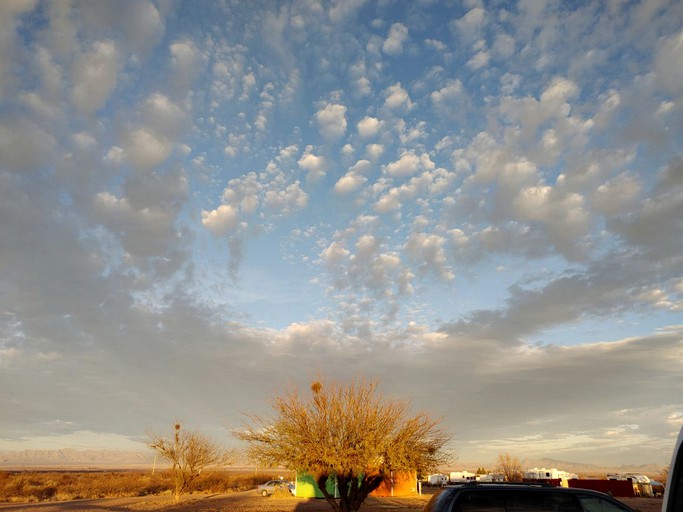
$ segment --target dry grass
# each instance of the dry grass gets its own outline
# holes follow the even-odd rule
[[[0,471],[0,502],[27,503],[88,499],[134,497],[172,493],[173,481],[170,471],[158,471],[153,475],[151,471],[132,471]],[[215,471],[202,476],[197,482],[194,490],[198,492],[211,493],[224,493],[252,489],[258,484],[278,476],[260,473],[257,477],[252,472]]]

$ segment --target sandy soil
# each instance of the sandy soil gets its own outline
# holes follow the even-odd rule
[[[180,504],[174,504],[170,496],[156,496],[133,498],[73,501],[60,503],[0,505],[0,512],[105,512],[236,512],[326,512],[332,510],[325,500],[273,496],[265,498],[252,491],[215,495],[195,495],[184,497]],[[423,509],[430,496],[425,495],[406,498],[368,498],[361,509],[362,512],[419,512]]]
[[[324,500],[287,497],[274,497],[264,498],[251,491],[238,493],[215,495],[193,495],[184,498],[180,504],[174,504],[170,496],[154,496],[133,498],[73,501],[69,502],[36,504],[0,504],[0,512],[155,512],[326,512],[332,510]],[[422,511],[430,495],[403,498],[368,498],[361,508],[361,512],[418,512]],[[642,512],[660,512],[662,500],[650,498],[632,498],[620,500],[635,510]]]

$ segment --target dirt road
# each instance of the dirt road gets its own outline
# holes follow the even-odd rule
[[[0,512],[327,512],[331,510],[328,504],[323,500],[288,497],[274,497],[264,498],[258,495],[253,490],[237,493],[214,495],[194,495],[186,497],[178,504],[174,504],[170,496],[150,496],[146,497],[76,501],[34,504],[0,504]],[[361,508],[361,512],[421,512],[430,496],[424,495],[415,497],[399,498],[368,498]],[[621,500],[634,509],[641,512],[660,512],[662,499],[646,498],[627,498]]]
[[[263,498],[253,491],[215,495],[194,495],[186,497],[178,504],[174,504],[170,496],[154,496],[131,498],[74,501],[57,503],[0,505],[0,512],[155,512],[310,512],[327,512],[332,510],[324,500],[287,497],[275,497]],[[368,498],[361,509],[362,512],[421,512],[430,495],[405,498]]]

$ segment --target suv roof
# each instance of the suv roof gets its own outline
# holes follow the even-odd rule
[[[673,452],[665,489],[664,502],[662,508],[662,512],[677,512],[683,510],[683,427],[681,427]]]
[[[482,487],[493,488],[498,487],[502,489],[519,488],[532,488],[539,487],[560,489],[564,489],[545,482],[493,482],[469,481],[468,482],[456,483],[445,486],[446,488],[455,487],[453,488],[472,487]]]
[[[533,510],[541,512],[583,512],[589,510],[609,510],[613,512],[634,512],[631,508],[602,492],[586,489],[557,487],[547,483],[477,482],[469,482],[444,487],[442,491],[432,497],[425,508],[425,512],[467,512],[484,508],[490,512],[510,510]]]

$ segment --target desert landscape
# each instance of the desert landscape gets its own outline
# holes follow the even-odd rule
[[[127,470],[61,470],[52,468],[48,470],[5,470],[0,472],[0,512],[139,512],[324,512],[332,509],[325,500],[295,497],[285,493],[277,493],[269,497],[263,497],[256,492],[256,484],[279,477],[277,472],[259,472],[240,470],[218,471],[202,476],[193,493],[184,493],[178,503],[173,500],[171,471]],[[421,512],[438,487],[423,486],[421,495],[394,497],[368,497],[361,508],[362,512]],[[661,508],[662,499],[641,497],[619,499],[638,512],[658,512]]]

